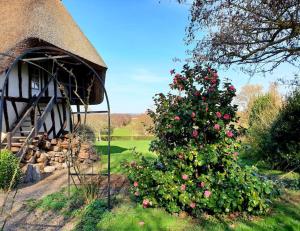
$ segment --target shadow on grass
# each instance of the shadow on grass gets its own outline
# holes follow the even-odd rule
[[[110,153],[113,154],[120,154],[128,150],[130,149],[128,149],[123,147],[111,145],[110,148]],[[102,154],[103,155],[107,155],[108,151],[108,145],[95,145],[94,147],[96,148],[97,152]]]

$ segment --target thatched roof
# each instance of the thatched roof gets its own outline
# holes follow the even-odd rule
[[[83,58],[98,67],[107,67],[103,60],[85,36],[64,7],[60,0],[0,0],[0,53],[8,53],[12,55],[17,56],[22,53],[25,49],[46,44],[49,44],[63,49]],[[0,56],[0,73],[4,71],[10,64],[11,60]]]

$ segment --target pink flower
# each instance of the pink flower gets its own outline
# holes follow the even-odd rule
[[[143,208],[147,208],[149,205],[149,200],[148,199],[144,199],[142,205],[143,203]]]
[[[196,138],[198,137],[198,131],[197,130],[193,130],[192,135],[195,139]]]
[[[230,85],[228,89],[231,91],[235,91],[236,90],[234,86],[232,84],[231,87]]]
[[[203,96],[202,99],[204,101],[206,101],[206,97]]]
[[[193,210],[196,206],[197,205],[193,202],[192,203],[191,201],[190,206]]]
[[[196,113],[194,112],[192,112],[191,117],[194,118],[196,117]]]
[[[217,118],[221,118],[222,116],[223,115],[219,112],[216,112],[216,114]]]
[[[186,185],[184,184],[181,185],[181,190],[184,191],[186,190]]]
[[[139,196],[140,195],[138,191],[137,190],[134,194],[135,196]]]
[[[180,117],[179,116],[175,116],[174,119],[174,120],[179,121],[180,121]]]
[[[210,79],[208,76],[205,76],[204,78],[206,81]]]
[[[138,182],[136,180],[133,185],[135,186],[133,187],[138,187]]]
[[[199,184],[198,182],[198,187],[204,188],[205,184],[204,182],[200,182]]]
[[[170,74],[172,75],[175,74],[175,69],[171,69],[173,70],[170,70]]]
[[[223,118],[226,120],[228,120],[232,117],[228,114],[224,114]]]
[[[226,133],[227,137],[232,138],[234,135],[232,131],[227,131]]]
[[[205,190],[204,193],[204,197],[208,198],[209,196],[210,198],[211,192],[209,190]]]
[[[187,180],[188,179],[188,175],[184,174],[183,173],[182,178],[183,180]]]
[[[218,131],[220,130],[220,125],[219,124],[215,124],[214,127],[215,130]]]
[[[215,72],[212,74],[213,78],[218,78],[218,76],[217,72]]]
[[[210,82],[212,83],[210,84],[216,84],[217,82],[217,80],[216,79],[212,79]]]

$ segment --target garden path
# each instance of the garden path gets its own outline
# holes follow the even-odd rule
[[[38,212],[28,211],[28,209],[25,209],[25,201],[29,199],[33,199],[37,200],[45,196],[58,191],[63,187],[67,186],[67,182],[68,178],[67,173],[67,168],[62,170],[56,171],[52,174],[46,177],[37,183],[24,185],[18,190],[12,210],[11,217],[6,225],[4,230],[57,230],[61,229],[65,222],[63,217],[59,217],[54,214],[42,214]],[[5,195],[4,193],[0,193],[0,205],[2,206],[4,199]],[[10,195],[9,200],[10,202],[12,199],[12,195]],[[0,224],[2,225],[2,218],[0,218]],[[9,212],[9,207],[5,209]]]

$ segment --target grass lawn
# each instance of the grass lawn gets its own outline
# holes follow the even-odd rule
[[[149,147],[150,141],[146,140],[119,140],[115,141],[111,141],[111,172],[114,173],[122,173],[121,162],[125,160],[130,161],[134,160],[133,151],[133,147],[138,152],[142,152],[145,156],[150,157],[156,156],[155,155],[155,154],[148,151]],[[103,170],[105,170],[107,165],[107,142],[103,141],[104,142],[97,142],[96,141],[95,146],[100,153],[102,154],[101,159]]]
[[[128,202],[126,202],[115,208],[110,212],[105,213],[97,226],[99,230],[110,230],[108,231],[121,230],[135,231],[140,230],[170,230],[175,231],[179,230],[210,231],[221,231],[226,230],[249,231],[255,230],[264,231],[284,231],[288,230],[292,231],[296,231],[300,230],[300,192],[289,191],[285,196],[277,201],[274,205],[272,212],[264,217],[251,217],[252,220],[239,218],[234,220],[225,217],[215,218],[217,217],[208,216],[197,219],[193,219],[190,217],[181,218],[169,214],[162,209],[151,208],[145,209],[138,205]]]

